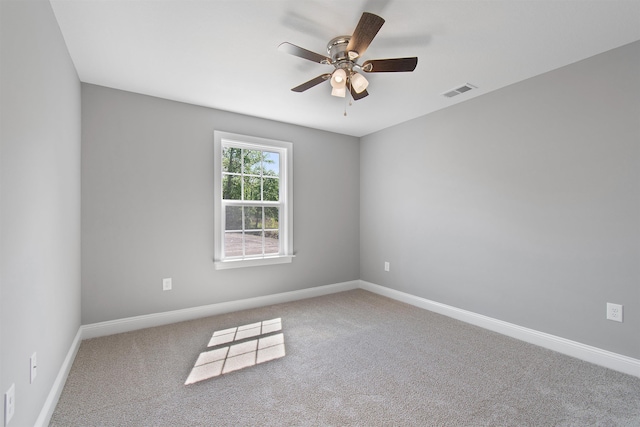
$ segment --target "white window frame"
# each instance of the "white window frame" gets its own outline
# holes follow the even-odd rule
[[[293,161],[293,144],[289,142],[268,139],[214,130],[214,265],[216,269],[223,269],[288,263],[292,262],[293,255],[293,188],[292,183]],[[223,178],[222,162],[223,158],[223,148],[229,146],[266,151],[274,151],[280,153],[280,171],[279,230],[280,252],[275,254],[228,259],[224,259],[225,210],[227,202],[223,200]],[[255,204],[255,202],[246,201],[247,205]],[[235,200],[231,203],[235,204],[239,202]]]

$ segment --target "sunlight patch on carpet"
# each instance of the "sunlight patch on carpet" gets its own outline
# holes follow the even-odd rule
[[[280,318],[264,321],[214,332],[207,347],[213,349],[200,353],[185,383],[188,385],[272,360],[284,357],[285,353],[284,337],[283,333],[274,333],[282,330],[282,323]]]

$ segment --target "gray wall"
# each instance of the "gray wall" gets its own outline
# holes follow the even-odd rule
[[[82,87],[82,175],[80,170],[80,86],[48,1],[0,1],[1,102],[0,151],[0,394],[15,382],[17,409],[11,425],[33,425],[82,320],[84,324],[361,279],[640,359],[640,204],[640,43],[635,43],[363,138],[354,138],[88,85]],[[297,256],[292,264],[223,271],[213,270],[213,129],[292,141],[294,145],[294,244]],[[603,320],[606,301],[625,304],[625,324]],[[38,351],[38,379],[29,385],[28,359]],[[162,277],[174,278],[173,291],[161,291]],[[82,227],[82,301],[80,285],[80,223]],[[391,261],[391,272],[383,272],[383,261]],[[82,214],[80,218],[80,180],[82,176]]]
[[[359,140],[355,138],[86,84],[82,85],[82,324],[242,299],[359,279]],[[214,202],[213,197],[213,130],[219,130],[293,142],[294,168],[294,249],[297,257],[289,264],[228,270],[214,270],[213,255]],[[173,290],[162,292],[163,277],[173,278]]]
[[[640,41],[362,138],[361,143],[361,279],[449,305],[640,359],[640,141]],[[605,320],[606,301],[625,305],[623,324]],[[390,273],[383,272],[384,260],[391,263]]]
[[[2,396],[13,382],[16,387],[16,411],[10,426],[29,426],[34,424],[46,399],[80,324],[80,84],[48,1],[4,1],[0,2],[0,55],[2,59],[0,74],[0,139],[1,143],[0,158],[0,267],[0,391]],[[29,385],[29,358],[34,351],[38,353],[38,374],[34,383]]]

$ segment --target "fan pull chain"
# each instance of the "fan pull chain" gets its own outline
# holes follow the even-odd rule
[[[352,106],[351,95],[351,87],[352,89],[351,83],[351,79],[350,77],[348,81],[349,83],[349,93],[346,97],[345,95],[345,106],[344,115],[346,118],[347,114],[347,103],[347,99],[349,100],[348,105],[351,106]]]
[[[347,114],[347,100],[348,96],[345,96],[345,102],[344,115],[346,118]]]

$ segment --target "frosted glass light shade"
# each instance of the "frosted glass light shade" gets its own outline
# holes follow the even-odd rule
[[[333,73],[331,79],[331,85],[334,89],[338,89],[343,88],[346,86],[346,73],[344,69],[336,69]]]
[[[332,88],[331,95],[339,97],[345,97],[346,95],[346,87],[338,88],[334,88],[336,87]]]
[[[351,77],[351,81],[352,87],[356,92],[357,93],[361,93],[367,88],[369,83],[365,77],[360,74],[354,72],[352,76]]]

